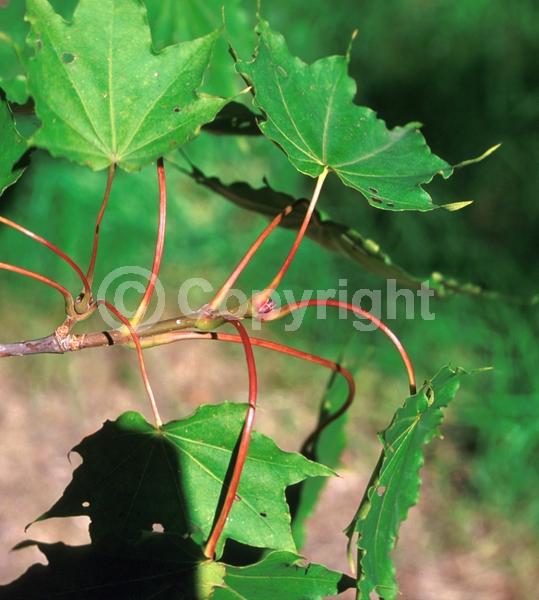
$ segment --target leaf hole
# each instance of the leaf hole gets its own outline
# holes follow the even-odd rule
[[[386,490],[386,486],[379,486],[376,491],[377,495],[381,497],[382,496],[383,496]]]
[[[182,109],[178,106],[176,106],[173,108],[173,112],[175,113],[179,113],[181,110]]]
[[[74,54],[67,52],[62,54],[62,60],[64,63],[65,64],[71,64],[76,60],[76,56]]]
[[[371,201],[375,202],[376,203],[383,204],[383,200],[380,198],[373,196],[372,198],[371,196]]]
[[[376,188],[372,187],[369,187],[369,189],[373,194],[377,195],[379,192]]]
[[[90,502],[88,501],[83,501],[82,503],[82,507],[85,508],[89,508],[90,506]]]
[[[160,523],[154,523],[152,526],[152,531],[158,533],[163,533],[164,531],[164,526]]]
[[[259,513],[261,517],[265,518],[267,517],[267,513],[265,512],[261,512]]]
[[[69,462],[72,468],[74,469],[82,464],[83,461],[81,456],[77,453],[72,451],[70,451],[67,456]],[[17,167],[17,165],[14,166]]]

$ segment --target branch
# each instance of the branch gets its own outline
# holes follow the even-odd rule
[[[7,357],[15,357],[40,354],[62,354],[66,351],[61,346],[57,337],[53,334],[44,338],[33,340],[13,343],[11,344],[0,344],[0,358]]]

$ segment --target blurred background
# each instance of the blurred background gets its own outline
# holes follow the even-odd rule
[[[357,103],[372,106],[390,127],[419,120],[431,149],[452,164],[477,155],[497,142],[504,144],[491,158],[428,187],[437,204],[472,199],[476,203],[458,213],[393,213],[372,209],[359,195],[330,178],[319,207],[331,218],[353,227],[382,247],[400,266],[426,279],[435,270],[524,301],[538,292],[539,86],[539,6],[535,0],[512,3],[497,0],[342,0],[337,2],[264,2],[263,14],[287,39],[293,53],[308,61],[346,50],[353,29],[360,30],[352,52],[351,72],[358,83]],[[431,301],[435,321],[405,320],[403,306],[393,327],[409,349],[421,381],[448,362],[469,369],[492,365],[493,371],[467,378],[444,423],[444,438],[428,446],[421,501],[402,529],[396,556],[402,597],[412,600],[506,600],[535,597],[539,558],[539,346],[539,309],[514,300],[488,300],[457,295]],[[23,527],[51,505],[71,478],[66,453],[79,439],[128,408],[147,412],[133,353],[123,349],[89,351],[68,356],[41,356],[0,360],[0,497],[0,581],[7,582],[40,557],[29,550],[7,553],[24,535]],[[394,351],[377,332],[357,334],[351,323],[330,314],[326,322],[307,316],[298,333],[285,332],[283,323],[270,324],[265,335],[332,359],[342,356],[355,371],[359,392],[348,423],[349,446],[343,458],[342,478],[330,483],[309,528],[304,555],[334,567],[346,568],[343,529],[349,522],[380,450],[376,436],[406,396],[405,375]],[[162,282],[167,292],[167,311],[174,316],[179,286],[190,277],[204,277],[219,285],[266,221],[197,186],[173,166],[182,159],[172,155],[168,164],[170,212]],[[52,240],[84,265],[88,262],[93,226],[107,177],[36,151],[24,176],[0,198],[0,213]],[[244,401],[246,377],[241,350],[211,342],[187,342],[147,351],[148,366],[165,418],[187,416],[200,402]],[[157,186],[154,168],[135,174],[118,173],[103,227],[96,282],[118,267],[129,265],[151,266],[156,225]],[[257,428],[274,436],[285,449],[297,449],[299,436],[313,425],[328,375],[316,367],[258,351],[262,398]],[[265,176],[276,189],[296,195],[308,195],[314,182],[294,172],[279,150],[261,138],[229,138],[204,134],[185,149],[191,160],[205,172],[226,182],[247,181],[259,188]],[[156,48],[206,33],[220,23],[218,5],[225,4],[232,43],[248,57],[255,41],[241,26],[255,22],[254,1],[146,0]],[[4,272],[0,276],[0,343],[48,335],[62,319],[62,305],[54,291]],[[300,297],[303,289],[329,289],[347,278],[349,289],[384,289],[385,282],[307,239],[284,283]],[[76,278],[51,254],[15,232],[1,229],[0,260],[37,270],[78,291]],[[259,288],[281,263],[293,239],[291,231],[277,231],[241,280],[246,290]],[[241,88],[223,40],[217,50],[206,90],[226,95]],[[74,520],[72,524],[45,523],[31,527],[28,536],[51,541],[84,542],[88,523]],[[0,9],[0,31],[23,15],[23,3],[13,1]],[[68,18],[76,2],[57,0],[54,5]],[[96,316],[81,329],[96,330],[104,327]],[[25,27],[22,19],[13,35],[24,41]],[[126,298],[126,306],[136,307],[136,293]],[[2,70],[13,64],[0,53]]]

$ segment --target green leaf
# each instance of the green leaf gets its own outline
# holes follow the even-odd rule
[[[319,176],[326,168],[336,173],[344,184],[360,192],[374,207],[391,210],[431,210],[435,207],[430,196],[422,187],[438,173],[447,178],[453,173],[450,165],[432,153],[419,130],[419,124],[413,123],[389,130],[371,109],[355,105],[356,84],[347,74],[349,56],[334,56],[321,59],[310,65],[291,55],[282,36],[271,30],[267,22],[261,20],[258,25],[259,45],[252,62],[238,62],[238,70],[253,85],[256,106],[262,110],[267,119],[260,125],[264,134],[284,149],[290,160],[300,172],[313,177]]]
[[[224,9],[226,32],[232,43],[247,54],[251,52],[254,45],[254,38],[248,12],[245,9],[241,0],[181,0],[144,0],[148,10],[149,21],[156,47],[161,48],[176,42],[191,40],[219,28],[223,25],[223,11]],[[228,42],[224,39],[219,39],[216,44],[205,87],[209,92],[233,97],[245,87],[234,68],[234,62],[229,53]]]
[[[390,556],[395,544],[400,525],[407,517],[409,509],[417,503],[421,484],[419,473],[424,461],[424,446],[440,433],[440,426],[443,419],[442,409],[448,405],[457,393],[464,370],[445,367],[431,380],[426,382],[417,394],[407,399],[403,407],[397,410],[389,427],[380,435],[383,451],[366,493],[355,517],[347,531],[349,538],[357,533],[359,550],[358,585],[360,600],[369,600],[371,592],[375,592],[385,600],[394,600],[398,594],[394,567]]]
[[[16,129],[9,109],[6,103],[0,97],[0,196],[5,189],[17,181],[24,169],[16,166],[19,161],[28,148],[25,140],[21,137]]]
[[[318,564],[306,564],[304,560],[296,555],[288,552],[272,552],[257,564],[244,567],[235,567],[227,566],[223,584],[216,588],[211,596],[211,600],[236,600],[240,599],[251,600],[316,600],[323,597],[333,597],[345,590],[354,586],[354,580],[347,576],[330,570]]]
[[[174,148],[181,146],[198,134],[201,126],[210,121],[227,101],[220,98],[197,95],[196,90],[200,87],[219,31],[197,40],[171,46],[158,53],[154,53],[144,7],[136,0],[81,0],[70,24],[56,13],[47,0],[28,0],[28,18],[32,27],[30,42],[35,52],[34,57],[28,61],[29,87],[36,103],[36,112],[43,124],[32,141],[57,157],[65,157],[98,170],[115,163],[127,170],[136,170]]]
[[[5,586],[0,586],[0,600],[40,600],[59,597],[77,600],[102,600],[109,597],[118,600],[151,600],[155,599],[172,600],[243,599],[252,600],[279,598],[286,600],[308,600],[336,594],[354,585],[354,580],[341,573],[333,572],[317,564],[308,565],[299,556],[286,552],[272,552],[259,563],[243,567],[236,567],[205,559],[198,548],[191,542],[178,536],[152,533],[132,545],[118,544],[110,541],[106,544],[71,547],[61,543],[49,544],[26,540],[17,546],[16,550],[36,546],[46,557],[48,565],[36,564],[16,580]]]
[[[216,406],[202,406],[188,419],[168,423],[158,430],[146,422],[139,413],[128,412],[113,422],[107,421],[101,430],[85,439],[73,449],[83,457],[83,464],[74,471],[73,479],[58,502],[37,520],[68,516],[87,515],[91,518],[90,532],[93,540],[98,540],[113,532],[121,539],[134,539],[143,531],[150,531],[155,523],[161,524],[165,531],[191,535],[200,544],[209,537],[223,491],[223,483],[230,474],[231,459],[242,429],[246,410],[244,405],[223,404]],[[295,551],[290,525],[290,516],[284,493],[286,487],[309,477],[331,475],[329,468],[309,461],[298,454],[283,452],[267,437],[254,433],[238,493],[221,540],[221,549],[227,537],[251,546]]]
[[[328,425],[313,441],[312,448],[309,452],[305,453],[307,457],[330,468],[335,469],[339,466],[340,460],[347,443],[345,428],[348,418],[347,412]],[[298,500],[293,516],[293,534],[298,548],[302,547],[305,541],[305,523],[312,514],[314,510],[326,483],[326,478],[310,478],[297,486]],[[331,376],[320,405],[318,421],[318,426],[340,410],[347,396],[347,387],[341,375],[335,372]],[[343,357],[338,360],[342,364]]]

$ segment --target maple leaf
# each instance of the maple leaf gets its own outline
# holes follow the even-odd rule
[[[418,122],[389,130],[371,109],[353,104],[357,85],[347,74],[349,55],[323,58],[310,65],[291,55],[282,36],[272,30],[266,21],[260,20],[258,25],[259,45],[252,61],[239,61],[237,69],[254,86],[255,105],[262,110],[266,118],[260,125],[263,133],[283,149],[294,166],[301,172],[317,178],[326,168],[335,173],[344,184],[362,193],[373,207],[394,210],[430,210],[435,208],[430,195],[421,187],[439,173],[448,178],[453,170],[451,166],[431,152],[419,130]]]
[[[213,46],[221,32],[217,31],[199,39],[170,46],[158,53],[153,51],[150,31],[144,6],[136,0],[80,0],[71,22],[67,22],[55,12],[47,0],[28,0],[27,18],[32,28],[29,40],[36,54],[28,61],[29,89],[36,102],[36,113],[43,124],[32,139],[36,145],[46,149],[54,156],[67,158],[99,170],[113,163],[127,170],[136,170],[195,137],[202,125],[212,120],[218,111],[227,103],[226,99],[197,94],[210,60]]]
[[[82,455],[83,463],[74,472],[73,479],[58,502],[37,520],[55,517],[86,515],[91,519],[90,532],[93,540],[97,541],[113,532],[121,539],[135,539],[144,531],[151,531],[155,523],[162,525],[165,531],[190,535],[201,544],[209,537],[215,518],[235,448],[242,429],[245,415],[245,406],[240,404],[224,404],[213,406],[202,406],[188,419],[168,423],[158,429],[147,423],[139,413],[126,413],[113,422],[107,421],[100,431],[86,438],[72,450]],[[285,488],[309,477],[332,475],[332,471],[297,454],[283,452],[269,438],[254,432],[237,496],[220,541],[221,549],[227,537],[251,546],[294,551],[295,547],[291,532],[289,508],[285,498]]]

